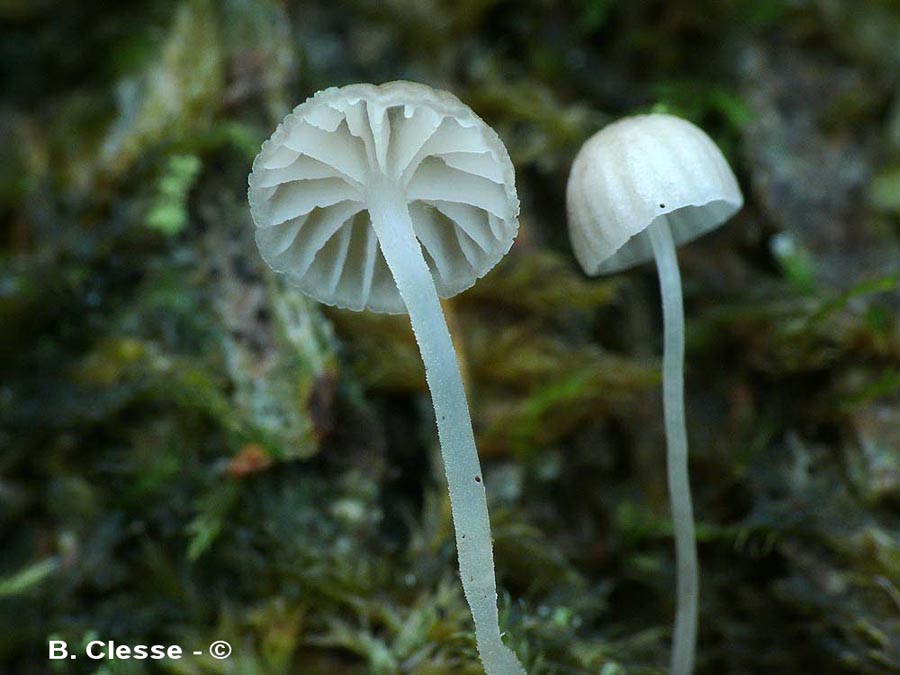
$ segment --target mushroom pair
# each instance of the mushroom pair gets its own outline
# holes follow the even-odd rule
[[[320,91],[288,115],[262,147],[249,178],[249,198],[259,251],[271,268],[320,302],[350,309],[409,314],[432,398],[450,498],[462,585],[473,616],[478,650],[487,675],[525,675],[515,655],[501,641],[487,501],[461,375],[439,298],[461,293],[492,268],[510,248],[517,232],[518,204],[511,161],[499,136],[456,97],[416,83],[394,82],[379,86],[360,84]],[[692,669],[696,626],[697,570],[687,468],[683,402],[683,313],[674,241],[684,242],[719,224],[741,206],[741,195],[730,169],[712,142],[696,127],[676,118],[654,114],[612,124],[589,140],[574,163],[568,187],[570,230],[577,257],[589,274],[617,271],[655,256],[659,269],[665,317],[664,397],[669,456],[669,480],[678,557],[678,605],[672,673],[684,675]]]

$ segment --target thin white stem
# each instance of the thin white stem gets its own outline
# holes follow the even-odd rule
[[[478,650],[487,675],[526,675],[511,649],[502,644],[500,633],[490,527],[485,490],[462,379],[451,338],[432,277],[413,229],[405,197],[393,186],[383,184],[369,191],[368,206],[373,225],[386,261],[406,305],[424,364],[434,407],[445,472],[448,484],[463,590],[473,616]]]
[[[684,317],[680,274],[674,244],[667,219],[663,215],[648,228],[658,272],[663,308],[664,330],[663,386],[665,426],[667,445],[667,474],[676,550],[677,584],[677,603],[671,661],[671,675],[690,675],[693,671],[696,646],[699,585],[697,556],[688,469],[688,445],[686,431],[684,400]]]

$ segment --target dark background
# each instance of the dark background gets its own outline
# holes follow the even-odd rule
[[[498,130],[516,164],[522,209],[518,243],[493,273],[445,306],[462,357],[491,506],[504,630],[531,674],[637,675],[666,672],[674,601],[673,556],[665,487],[659,386],[660,314],[653,266],[594,281],[583,277],[569,250],[563,203],[568,166],[583,141],[613,118],[654,109],[681,115],[704,127],[724,149],[744,190],[747,206],[723,228],[681,250],[688,327],[687,402],[702,573],[698,674],[900,673],[900,4],[891,0],[366,0],[318,3],[265,0],[102,2],[1,0],[0,13],[0,671],[5,673],[480,674],[456,569],[449,513],[421,365],[405,318],[327,310],[282,286],[258,259],[246,202],[246,176],[259,145],[292,107],[323,86],[407,78],[451,90]],[[231,659],[190,658],[173,662],[47,662],[47,639],[65,639],[74,647],[98,637],[125,643],[176,643],[191,651],[223,638],[235,647]]]

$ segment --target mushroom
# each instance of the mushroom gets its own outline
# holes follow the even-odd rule
[[[671,664],[672,675],[687,675],[693,671],[697,626],[698,581],[697,558],[688,471],[688,449],[685,423],[683,367],[684,355],[684,320],[681,283],[675,245],[690,241],[722,224],[743,206],[743,197],[733,173],[718,147],[701,129],[682,119],[667,114],[649,114],[625,118],[602,129],[584,144],[573,163],[567,186],[567,206],[570,238],[576,257],[587,274],[594,275],[616,272],[655,259],[662,297],[664,329],[663,391],[667,450],[667,473],[676,549],[677,601]]]
[[[512,163],[499,136],[454,95],[412,82],[393,82],[381,85],[357,84],[320,91],[289,114],[263,145],[249,177],[249,198],[259,252],[271,268],[318,301],[346,309],[408,314],[420,350],[432,398],[450,499],[463,590],[473,616],[478,650],[487,675],[524,675],[525,670],[501,640],[486,494],[461,375],[440,301],[470,287],[507,253],[517,233],[518,204]]]

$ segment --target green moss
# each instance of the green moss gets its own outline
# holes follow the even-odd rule
[[[147,216],[147,226],[170,236],[180,233],[188,222],[187,203],[188,194],[202,167],[200,158],[190,155],[174,155],[169,158],[158,182],[156,198]]]
[[[605,278],[584,278],[571,254],[565,223],[565,187],[571,161],[584,139],[621,114],[664,108],[704,125],[727,152],[743,188],[747,206],[726,228],[681,249],[688,326],[687,403],[703,577],[698,673],[881,674],[897,673],[900,492],[897,176],[897,10],[889,0],[568,2],[422,1],[167,0],[160,3],[1,3],[4,100],[0,113],[0,266],[0,672],[76,672],[45,659],[47,640],[175,643],[199,650],[222,638],[235,646],[232,658],[86,664],[83,672],[198,675],[312,673],[439,675],[480,673],[468,611],[458,582],[451,523],[421,363],[406,319],[322,308],[269,273],[255,251],[245,183],[253,156],[281,117],[321,85],[410,78],[452,89],[500,133],[516,164],[521,210],[518,242],[496,270],[445,305],[466,382],[492,512],[503,630],[531,674],[657,675],[666,671],[674,600],[674,563],[666,501],[659,387],[660,315],[651,267]]]
[[[874,178],[869,188],[869,193],[868,197],[871,204],[878,209],[895,213],[900,213],[900,177],[900,167],[893,167],[885,170]]]

